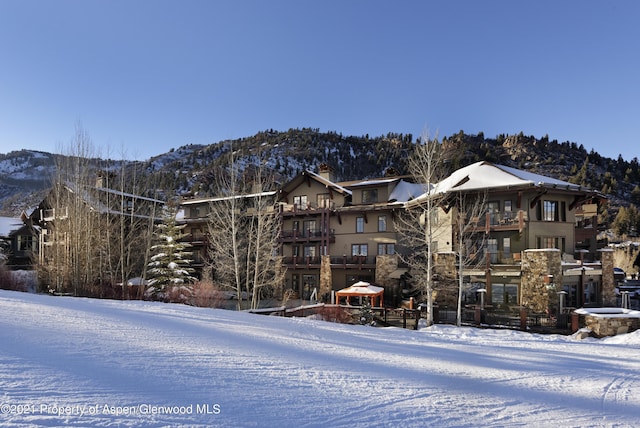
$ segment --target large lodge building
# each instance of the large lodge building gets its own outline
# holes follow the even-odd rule
[[[314,293],[319,299],[330,300],[332,293],[362,280],[385,287],[385,302],[398,304],[404,289],[412,287],[410,270],[400,262],[399,253],[412,250],[401,245],[401,236],[395,228],[394,216],[402,209],[424,209],[425,199],[430,197],[437,209],[438,231],[432,244],[441,272],[456,272],[456,210],[451,205],[452,198],[459,194],[471,199],[480,195],[485,199],[483,215],[477,217],[477,233],[483,234],[483,248],[477,249],[479,262],[464,274],[469,290],[481,288],[487,290],[487,297],[492,305],[523,305],[542,312],[557,303],[556,292],[566,290],[566,305],[572,307],[615,303],[612,254],[608,251],[599,249],[597,243],[597,206],[603,195],[575,184],[487,162],[479,162],[458,170],[428,191],[424,185],[397,175],[391,168],[383,178],[344,182],[336,181],[327,165],[321,165],[318,172],[304,171],[274,192],[270,192],[281,221],[278,251],[286,271],[284,289],[292,289],[300,299],[309,299]],[[207,215],[215,198],[186,199],[182,203],[187,232],[197,254],[196,260],[201,268],[206,265]]]

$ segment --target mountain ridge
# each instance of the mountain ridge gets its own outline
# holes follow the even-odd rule
[[[332,167],[338,180],[343,181],[381,177],[390,166],[402,174],[408,173],[406,161],[415,144],[412,134],[392,133],[377,137],[363,136],[346,136],[333,131],[323,132],[309,127],[285,131],[265,130],[252,136],[205,145],[185,145],[142,161],[124,161],[96,160],[96,169],[103,163],[112,168],[114,163],[130,168],[136,167],[155,178],[154,182],[167,195],[177,197],[181,195],[212,196],[215,170],[224,166],[224,154],[233,149],[240,164],[244,166],[254,164],[259,158],[266,159],[266,165],[276,173],[279,184],[283,183],[305,169],[316,170],[322,162]],[[450,153],[446,166],[450,171],[480,160],[485,160],[571,182],[600,191],[609,197],[610,211],[616,212],[620,206],[640,205],[640,170],[637,157],[628,162],[619,156],[616,160],[604,157],[593,150],[587,152],[582,145],[572,142],[559,142],[545,137],[500,134],[494,138],[485,138],[484,133],[468,134],[462,132],[441,138],[442,147]],[[60,155],[30,150],[22,150],[0,155],[0,216],[16,216],[34,206],[43,198],[55,173],[56,160]]]

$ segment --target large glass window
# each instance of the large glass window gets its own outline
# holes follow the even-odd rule
[[[357,217],[356,220],[356,233],[364,233],[364,227],[365,221],[364,217]]]
[[[500,205],[499,202],[494,201],[492,202],[488,202],[487,205],[487,210],[489,214],[490,218],[490,223],[491,225],[495,225],[499,224]]]
[[[378,255],[391,255],[395,254],[395,244],[391,243],[379,243],[378,246]]]
[[[293,200],[294,206],[297,209],[303,210],[307,209],[308,205],[308,200],[307,195],[302,195],[298,196],[294,196]]]
[[[352,256],[367,256],[368,254],[368,245],[366,244],[353,244],[352,247]]]
[[[518,289],[517,285],[513,284],[505,284],[493,283],[491,286],[491,303],[494,305],[507,304],[514,305],[518,303]]]
[[[317,202],[318,208],[330,208],[330,197],[329,193],[323,193],[317,195]]]

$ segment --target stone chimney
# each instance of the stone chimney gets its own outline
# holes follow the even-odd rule
[[[334,182],[335,182],[335,176],[333,168],[331,168],[328,164],[324,163],[323,163],[321,164],[320,164],[318,169],[319,171],[319,175],[329,181]]]

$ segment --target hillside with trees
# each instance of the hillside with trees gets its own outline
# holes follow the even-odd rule
[[[285,182],[305,169],[316,171],[321,162],[332,167],[338,180],[344,181],[382,176],[388,168],[393,168],[401,174],[407,174],[407,160],[413,151],[415,140],[412,134],[391,133],[381,136],[347,136],[333,131],[325,132],[310,127],[284,131],[266,130],[245,138],[223,141],[209,145],[186,145],[143,162],[111,161],[94,162],[95,168],[116,169],[138,176],[137,182],[154,183],[154,188],[146,191],[170,200],[186,196],[214,196],[216,171],[226,167],[226,154],[232,152],[247,175],[251,175],[259,159],[267,159],[261,167],[272,171],[274,187]],[[609,206],[601,212],[603,222],[609,225],[613,224],[620,207],[640,206],[640,167],[638,159],[625,160],[620,156],[616,159],[607,158],[574,142],[551,140],[546,135],[542,137],[501,134],[489,139],[483,133],[469,134],[461,131],[456,134],[442,137],[441,142],[449,154],[443,165],[447,173],[480,160],[502,164],[583,185],[601,192],[609,197]],[[21,210],[29,210],[44,193],[43,181],[54,176],[51,167],[55,167],[54,156],[37,152],[21,151],[0,156],[0,172],[2,215],[19,215]],[[622,232],[631,233],[638,228],[633,225],[624,227]],[[626,226],[634,219],[617,222]],[[634,213],[632,208],[622,213]]]

